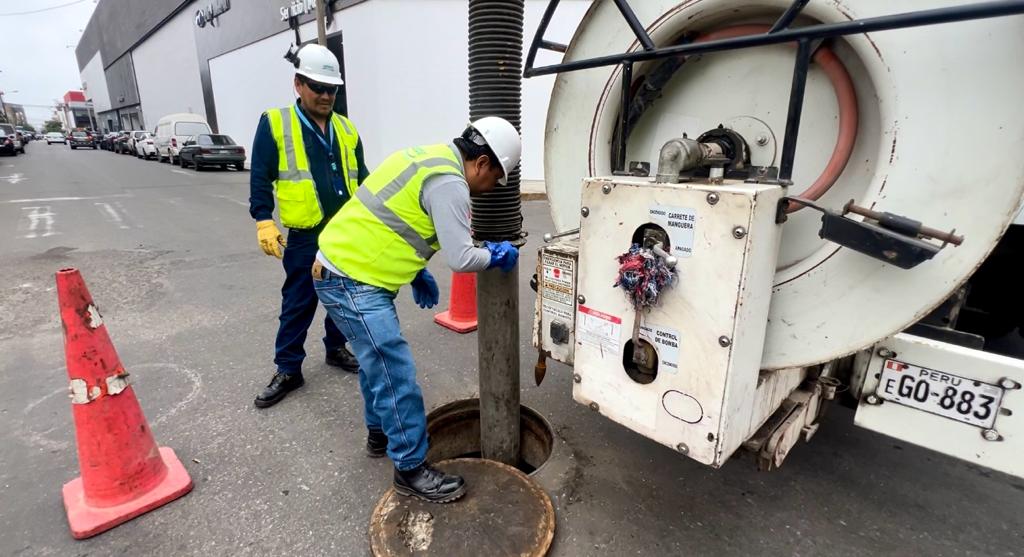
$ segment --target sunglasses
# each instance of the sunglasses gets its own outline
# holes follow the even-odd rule
[[[334,85],[326,84],[308,80],[303,80],[304,85],[317,95],[321,95],[326,94],[331,96],[335,96],[338,90],[338,86]]]

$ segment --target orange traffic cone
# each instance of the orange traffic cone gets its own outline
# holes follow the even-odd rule
[[[450,306],[449,310],[436,315],[434,319],[436,323],[459,333],[467,333],[477,330],[476,273],[453,273],[452,283],[450,291]]]
[[[111,342],[101,317],[78,270],[65,268],[56,274],[57,292],[64,334],[64,340],[81,476],[63,485],[63,498],[73,538],[82,539],[96,535],[188,493],[192,488],[192,482],[186,470],[170,448],[158,448],[128,380],[128,376]]]

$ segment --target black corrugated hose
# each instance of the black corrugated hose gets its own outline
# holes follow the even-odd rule
[[[524,0],[469,0],[469,101],[471,122],[487,116],[503,117],[521,131],[521,87],[524,15]],[[520,196],[520,172],[518,167],[510,174],[507,186],[499,186],[492,193],[472,198],[472,226],[474,238],[478,240],[500,241],[521,239],[522,219]]]

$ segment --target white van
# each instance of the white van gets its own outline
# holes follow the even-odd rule
[[[160,119],[155,129],[153,139],[156,147],[158,160],[162,162],[166,160],[173,164],[176,160],[180,149],[187,138],[195,135],[212,133],[208,124],[202,116],[190,113],[178,113],[165,116]]]

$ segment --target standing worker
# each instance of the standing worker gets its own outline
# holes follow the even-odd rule
[[[392,154],[366,179],[353,198],[328,224],[319,241],[320,250],[313,268],[314,286],[330,317],[341,327],[351,342],[360,365],[360,385],[364,401],[364,418],[368,430],[367,451],[370,456],[389,455],[394,465],[394,487],[397,493],[439,503],[454,501],[466,492],[463,478],[436,470],[425,461],[428,445],[424,405],[411,350],[402,335],[393,299],[402,285],[411,284],[414,301],[422,308],[433,307],[439,300],[438,286],[425,266],[432,255],[443,247],[449,267],[456,272],[475,272],[498,266],[506,273],[515,267],[519,251],[508,242],[485,243],[483,248],[474,247],[470,232],[470,197],[492,191],[498,183],[505,185],[509,174],[521,160],[521,138],[512,125],[502,118],[487,117],[474,122],[452,143],[411,148]]]
[[[333,110],[338,86],[343,85],[337,58],[324,46],[309,44],[297,52],[294,85],[298,98],[294,105],[266,111],[261,117],[254,140],[250,182],[250,214],[256,220],[258,242],[265,254],[282,258],[286,277],[281,290],[282,300],[274,359],[277,370],[270,383],[255,399],[255,407],[271,407],[305,382],[300,368],[305,357],[304,342],[317,308],[317,298],[310,275],[317,251],[317,239],[329,220],[339,211],[367,175],[361,140],[353,122]],[[329,317],[325,321],[326,364],[354,373],[358,371],[358,362],[345,346],[347,340]],[[275,196],[282,225],[288,229],[287,242],[273,220]]]

